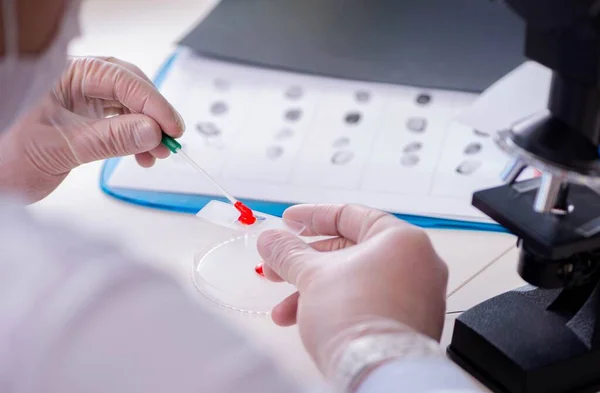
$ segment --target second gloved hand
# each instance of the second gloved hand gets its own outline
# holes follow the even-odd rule
[[[272,280],[285,280],[298,287],[298,292],[276,306],[271,316],[278,325],[290,325],[298,323],[301,336],[306,348],[324,374],[330,374],[335,369],[336,356],[353,340],[369,334],[412,331],[439,341],[444,321],[448,269],[434,250],[425,232],[383,212],[360,206],[317,205],[313,206],[295,206],[286,211],[284,218],[304,224],[307,236],[333,236],[333,238],[308,244],[290,233],[267,231],[259,237],[259,251],[265,262],[264,274]]]
[[[75,58],[70,61],[69,66],[53,90],[33,112],[23,117],[9,130],[3,134],[0,140],[0,188],[26,198],[27,202],[35,202],[50,194],[64,179],[72,169],[84,163],[115,157],[135,154],[139,164],[146,167],[153,165],[156,158],[166,158],[170,152],[161,144],[161,131],[178,138],[183,134],[184,126],[182,118],[138,68],[128,63],[112,58]]]

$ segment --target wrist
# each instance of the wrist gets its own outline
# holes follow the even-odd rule
[[[392,362],[396,359],[392,358],[373,362],[373,364],[368,364],[364,366],[362,370],[357,371],[356,374],[346,380],[347,381],[338,380],[335,382],[336,392],[342,392],[355,393],[359,391],[364,382],[368,380],[371,375],[380,368],[391,362]]]
[[[325,374],[337,392],[355,392],[371,373],[388,362],[412,358],[443,357],[444,354],[438,342],[396,321],[384,320],[378,320],[354,326],[341,334],[336,340],[332,340],[332,345],[327,346],[330,350],[330,360],[325,369]]]

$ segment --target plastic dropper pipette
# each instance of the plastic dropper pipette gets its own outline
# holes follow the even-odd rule
[[[251,225],[257,221],[251,209],[246,206],[235,198],[228,192],[207,172],[190,157],[182,148],[182,146],[178,141],[164,133],[162,135],[162,144],[166,146],[172,153],[181,156],[194,169],[199,172],[217,188],[240,213],[240,217],[238,219],[242,224]]]

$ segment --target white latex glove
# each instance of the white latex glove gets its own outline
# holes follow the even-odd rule
[[[435,252],[425,232],[392,216],[370,208],[353,205],[327,205],[307,206],[294,206],[285,212],[286,219],[302,223],[306,228],[305,236],[334,236],[334,238],[307,244],[299,238],[287,232],[265,231],[259,239],[259,251],[265,262],[264,272],[268,279],[288,281],[298,288],[298,292],[276,306],[272,313],[273,322],[284,326],[298,323],[304,345],[322,372],[327,376],[335,369],[336,358],[352,340],[368,334],[415,331],[439,341],[444,323],[446,289],[448,273],[446,265]]]
[[[135,154],[139,164],[146,167],[152,166],[156,158],[167,158],[170,152],[161,144],[161,130],[174,137],[180,137],[185,129],[181,117],[140,70],[131,64],[112,58],[76,58],[71,60],[67,69],[53,91],[32,113],[26,116],[0,138],[0,189],[18,194],[30,202],[38,201],[48,195],[61,183],[71,170],[81,164],[113,157]]]

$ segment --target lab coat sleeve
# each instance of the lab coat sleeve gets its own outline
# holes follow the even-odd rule
[[[188,393],[196,392],[209,393],[233,392],[266,393],[297,392],[294,384],[282,374],[265,354],[229,329],[227,325],[210,315],[194,304],[174,285],[160,278],[124,282],[103,294],[91,308],[61,336],[60,345],[50,353],[48,367],[41,378],[46,392],[132,393],[136,392],[151,393],[167,392]]]
[[[87,237],[76,231],[51,224],[42,224],[31,219],[20,209],[7,207],[0,201],[0,352],[0,391],[8,393],[76,393],[165,393],[294,393],[298,391],[295,385],[260,348],[256,348],[217,317],[201,308],[172,278],[133,260],[111,244]]]
[[[478,393],[487,392],[481,386],[448,359],[440,356],[439,358],[417,359],[408,359],[391,362],[381,366],[370,374],[361,385],[356,393],[396,393],[400,392],[423,393]]]

